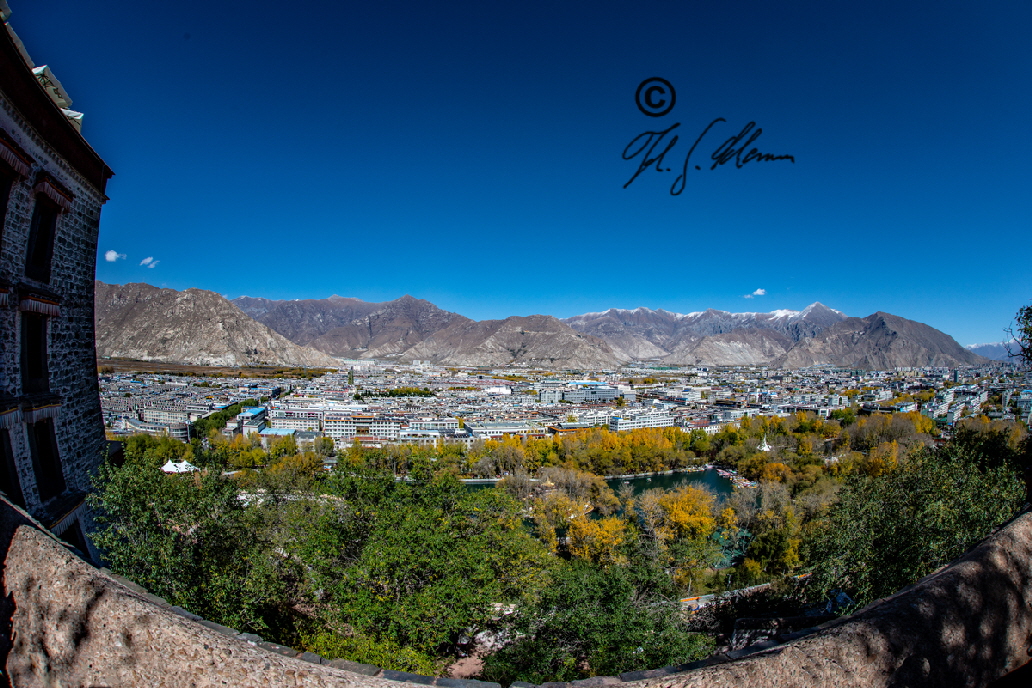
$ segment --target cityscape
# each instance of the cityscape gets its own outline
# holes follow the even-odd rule
[[[822,686],[1011,688],[1032,684],[1032,311],[1027,301],[1027,207],[1010,188],[1026,157],[985,154],[1023,141],[1024,120],[1011,89],[1032,63],[1018,50],[1032,16],[1006,8],[970,14],[949,7],[840,10],[665,6],[659,15],[633,8],[435,6],[227,3],[176,14],[62,0],[29,6],[16,33],[7,0],[0,0],[0,569],[0,686],[258,686],[501,688],[807,688]],[[664,157],[698,118],[710,121],[672,181]],[[40,53],[54,56],[89,120]],[[994,126],[972,133],[969,123],[995,106]],[[1002,236],[1015,261],[988,253]],[[931,279],[929,265],[965,278]],[[716,146],[729,120],[740,133]],[[702,139],[714,164],[702,174]],[[958,152],[928,142],[948,137]]]
[[[789,370],[689,368],[682,370],[630,366],[614,371],[528,371],[524,369],[460,369],[418,364],[402,365],[356,360],[342,362],[342,368],[309,380],[283,378],[259,382],[246,378],[179,377],[171,374],[104,374],[100,376],[101,404],[110,436],[145,433],[189,441],[191,424],[243,401],[255,402],[226,424],[225,434],[257,434],[264,443],[290,433],[303,443],[313,444],[317,437],[329,437],[338,451],[356,442],[373,448],[390,444],[437,445],[452,443],[465,445],[505,436],[534,437],[599,426],[618,432],[640,428],[678,427],[687,432],[698,430],[711,434],[746,417],[786,416],[807,412],[821,418],[853,408],[863,412],[883,414],[919,412],[947,430],[964,417],[984,415],[990,419],[1029,422],[1032,409],[1032,380],[1014,364],[996,363],[961,369],[934,368],[869,371],[822,368]],[[418,396],[405,396],[405,390],[426,392]]]

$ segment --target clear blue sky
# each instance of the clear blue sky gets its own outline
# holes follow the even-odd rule
[[[561,317],[609,308],[646,306],[676,311],[800,309],[815,300],[858,317],[880,310],[928,323],[967,343],[1000,340],[1016,309],[1032,300],[1032,134],[1032,4],[1024,0],[993,2],[571,2],[341,2],[238,0],[177,4],[131,1],[11,0],[13,24],[37,64],[49,64],[85,116],[83,133],[116,172],[102,216],[98,279],[276,298],[317,298],[337,294],[379,301],[411,294],[476,319],[543,313]],[[647,171],[625,189],[639,162],[620,157],[632,137],[680,122],[681,139],[664,162],[674,172]],[[752,120],[764,131],[752,145],[769,154],[792,154],[796,159],[709,168],[713,151]],[[663,118],[646,117],[634,104],[637,85],[657,75],[677,88],[677,107]],[[723,117],[695,151],[683,194],[668,193],[692,141],[717,117]],[[106,250],[127,256],[107,262]]]

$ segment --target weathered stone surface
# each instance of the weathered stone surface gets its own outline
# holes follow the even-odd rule
[[[401,671],[383,669],[380,674],[380,677],[394,681],[413,683],[427,685],[433,685],[435,682],[435,678]]]
[[[349,671],[355,673],[368,676],[377,676],[381,671],[379,667],[372,665],[359,663],[344,659],[333,659],[326,662],[328,666]]]
[[[241,633],[238,630],[230,628],[214,622],[203,620],[198,622],[206,627],[228,636],[235,637]]]
[[[440,677],[435,680],[435,685],[444,688],[502,688],[499,683],[481,681],[473,679],[461,679],[445,677]],[[530,686],[533,684],[518,684],[521,685]],[[512,686],[520,687],[515,682]]]
[[[610,676],[597,676],[570,682],[571,688],[602,688],[605,686],[609,686],[623,683],[621,678]]]
[[[192,613],[178,606],[171,606],[168,610],[190,620],[199,622],[204,620],[198,615]]]
[[[322,664],[326,662],[321,656],[315,653],[305,651],[298,655],[298,659],[315,664]]]

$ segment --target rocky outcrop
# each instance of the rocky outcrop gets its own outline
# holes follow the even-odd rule
[[[428,301],[407,296],[385,303],[368,303],[355,299],[336,297],[317,300],[277,301],[241,297],[233,301],[264,324],[294,341],[340,358],[391,359],[400,361],[427,360],[450,365],[496,365],[523,364],[553,367],[594,368],[616,366],[619,361],[612,348],[598,338],[579,333],[554,317],[539,315],[478,322],[439,308]]]
[[[433,335],[453,325],[467,325],[475,322],[467,318],[441,309],[429,302],[406,295],[399,299],[382,304],[368,304],[379,306],[375,310],[342,326],[335,327],[311,340],[309,346],[333,355],[348,358],[377,358],[400,357],[410,360],[420,356],[410,353],[411,349]]]
[[[986,359],[963,348],[951,337],[927,325],[883,312],[877,312],[864,318],[848,318],[797,344],[783,356],[774,361],[774,365],[793,368],[822,364],[877,370],[890,370],[897,367],[932,366],[951,367],[984,363]]]
[[[785,335],[773,330],[750,328],[686,341],[679,345],[669,354],[662,359],[665,362],[681,365],[708,365],[725,366],[748,365],[767,365],[785,354],[793,345],[793,341]]]
[[[595,337],[579,333],[552,316],[535,315],[497,320],[455,322],[444,330],[438,331],[406,353],[408,359],[426,359],[442,364],[465,365],[525,365],[553,368],[609,368],[618,364],[616,355],[605,342]]]
[[[316,366],[335,366],[336,360],[321,352],[299,346],[247,316],[223,297],[210,291],[191,289],[182,292],[135,283],[120,286],[96,282],[95,303],[97,356],[197,365],[228,366],[265,365]]]
[[[573,329],[605,339],[622,360],[641,360],[654,359],[673,364],[692,364],[727,365],[768,363],[773,356],[782,354],[795,342],[812,336],[847,316],[818,302],[801,311],[780,310],[769,313],[734,313],[712,309],[685,314],[642,308],[631,310],[611,309],[601,313],[591,313],[564,319]],[[776,351],[784,341],[788,343],[781,352]],[[757,352],[754,359],[747,354],[750,350]],[[730,337],[718,336],[739,333]]]
[[[387,304],[372,303],[353,298],[335,296],[325,299],[270,300],[243,296],[232,300],[233,304],[262,324],[277,332],[296,344],[307,346],[315,339],[337,328],[346,327],[356,320],[377,310]]]

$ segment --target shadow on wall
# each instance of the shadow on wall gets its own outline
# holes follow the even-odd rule
[[[213,630],[216,625],[191,620],[155,602],[156,598],[121,584],[84,561],[22,511],[0,497],[0,660],[5,668],[4,677],[14,686],[225,686],[301,685],[321,687],[396,686],[398,680],[457,688],[478,683],[378,671],[371,676],[295,659]],[[807,635],[778,646],[768,643],[714,658],[703,668],[671,667],[619,677],[597,677],[572,684],[576,688],[621,683],[669,688],[723,685],[763,688],[857,685],[890,688],[921,686],[987,686],[1029,661],[1032,620],[1032,514],[1024,512],[964,556],[933,575],[852,615],[826,624]],[[998,688],[1026,684],[1027,667],[993,684]]]

